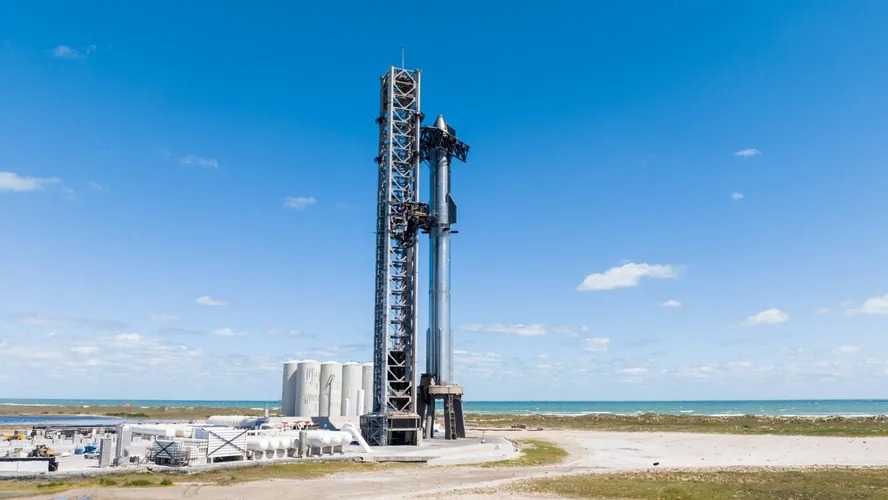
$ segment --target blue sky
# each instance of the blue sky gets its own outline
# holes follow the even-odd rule
[[[888,94],[888,5],[882,2],[695,2],[517,3],[506,9],[474,3],[294,6],[283,2],[154,2],[148,3],[37,2],[0,5],[0,388],[4,397],[68,397],[259,399],[279,397],[280,362],[291,357],[369,361],[372,329],[378,77],[406,51],[407,66],[423,69],[423,109],[428,117],[443,113],[471,148],[468,165],[454,165],[454,196],[461,210],[453,266],[456,375],[471,399],[671,399],[883,397],[888,378],[888,240],[886,225]]]

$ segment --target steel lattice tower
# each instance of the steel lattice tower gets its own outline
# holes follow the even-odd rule
[[[371,413],[362,417],[361,427],[365,438],[372,445],[417,444],[421,430],[417,407],[416,370],[418,265],[416,239],[417,231],[410,214],[419,206],[420,132],[423,116],[420,110],[420,71],[391,67],[381,79],[380,112],[377,122],[379,126],[378,193],[375,299],[373,408]]]

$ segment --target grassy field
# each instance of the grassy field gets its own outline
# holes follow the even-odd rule
[[[888,436],[888,416],[851,418],[841,417],[820,417],[816,418],[752,416],[722,417],[679,415],[647,414],[632,416],[601,414],[579,416],[466,414],[466,426],[481,429],[502,429],[522,425],[530,429],[575,429],[605,431],[650,432],[682,432],[705,433],[801,435],[822,436]]]
[[[286,464],[276,464],[225,470],[204,472],[187,475],[167,473],[140,473],[116,474],[97,477],[72,478],[47,481],[29,480],[25,481],[15,480],[0,481],[0,498],[38,493],[56,493],[78,488],[129,487],[159,487],[185,483],[192,484],[197,483],[223,485],[270,479],[311,479],[342,472],[351,472],[355,473],[380,469],[411,466],[407,464],[386,464],[371,462],[354,462],[339,461]]]
[[[549,494],[572,498],[590,498],[671,500],[767,499],[772,500],[817,500],[888,499],[888,469],[868,469],[832,468],[828,469],[786,470],[698,471],[675,472],[669,471],[611,474],[591,474],[548,478],[523,481],[512,485],[511,490],[517,494],[524,493]]]
[[[218,408],[196,407],[167,407],[133,408],[125,409],[118,406],[111,407],[95,406],[6,406],[0,405],[0,416],[48,416],[71,415],[84,415],[152,419],[188,420],[205,419],[214,415],[237,415],[260,416],[264,414],[264,410],[255,410],[247,408]],[[273,415],[278,414],[277,409],[269,413]]]
[[[530,439],[514,440],[518,444],[521,455],[515,459],[481,463],[476,465],[483,468],[498,467],[512,467],[533,466],[552,465],[561,462],[567,455],[566,451],[550,442],[542,440]]]

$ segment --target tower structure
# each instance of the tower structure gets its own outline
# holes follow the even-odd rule
[[[451,195],[450,186],[452,157],[465,162],[469,147],[457,138],[455,130],[439,115],[433,127],[421,128],[423,117],[420,107],[420,71],[391,67],[381,80],[379,127],[378,187],[374,338],[373,407],[369,413],[361,416],[362,433],[370,445],[417,445],[423,436],[433,437],[436,399],[444,400],[445,438],[452,439],[465,436],[462,407],[462,387],[453,383],[451,330],[450,325],[450,237],[456,218],[456,206]],[[430,235],[430,279],[429,326],[426,339],[426,369],[416,387],[418,278],[417,240],[420,229]],[[430,164],[430,202],[419,202],[420,163],[424,160]]]
[[[420,71],[391,67],[381,80],[379,127],[378,186],[374,340],[373,407],[370,413],[361,417],[361,426],[365,439],[372,445],[401,445],[417,444],[420,438],[421,424],[417,410],[416,365],[418,264],[416,239],[417,227],[411,215],[419,206],[420,129],[423,118],[420,107]]]

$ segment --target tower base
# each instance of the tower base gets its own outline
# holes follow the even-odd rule
[[[422,377],[419,389],[420,396],[417,402],[419,417],[424,425],[422,437],[428,439],[434,437],[434,428],[436,409],[436,400],[443,399],[445,425],[444,434],[445,439],[465,438],[465,427],[462,401],[463,391],[462,386],[452,384],[442,385],[434,384],[434,378],[424,373]]]
[[[416,445],[420,444],[422,427],[420,418],[417,414],[395,413],[375,413],[360,416],[361,433],[370,446],[387,446]]]

